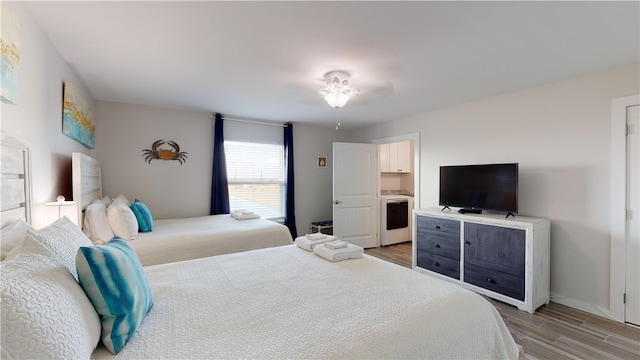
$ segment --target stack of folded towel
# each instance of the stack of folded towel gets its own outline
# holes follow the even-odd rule
[[[309,251],[313,251],[317,245],[337,240],[336,236],[324,234],[320,232],[317,233],[313,233],[298,237],[294,241],[297,246],[305,250]]]
[[[364,251],[362,247],[339,240],[333,241],[320,244],[313,249],[314,253],[328,260],[333,261],[339,261],[349,259],[353,259],[362,257]]]
[[[317,233],[307,234],[303,236],[297,237],[294,241],[298,247],[308,251],[312,251],[317,255],[331,261],[339,261],[349,259],[359,258],[363,256],[364,249],[362,247],[340,240],[336,236],[324,234],[319,232]]]
[[[239,210],[232,210],[230,216],[238,220],[256,219],[260,218],[260,216],[252,211],[241,209],[237,209]]]

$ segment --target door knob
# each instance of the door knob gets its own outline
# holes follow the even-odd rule
[[[333,202],[336,204],[336,205],[341,203],[343,202],[337,200]]]

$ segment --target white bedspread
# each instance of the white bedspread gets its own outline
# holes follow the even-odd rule
[[[136,252],[144,266],[167,263],[210,256],[250,250],[261,248],[292,244],[293,240],[287,227],[272,221],[264,219],[254,219],[239,221],[228,215],[215,215],[178,219],[154,220],[153,231],[146,233],[139,233],[136,239],[129,242]]]
[[[493,306],[479,295],[457,286],[369,256],[338,262],[330,262],[292,245],[147,267],[146,271],[154,293],[154,305],[138,331],[117,358],[159,358],[273,359],[296,358],[322,359],[381,358],[483,359],[518,358],[518,350],[502,319]],[[94,353],[94,358],[114,358],[104,347],[100,346]]]

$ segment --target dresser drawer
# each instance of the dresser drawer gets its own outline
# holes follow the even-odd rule
[[[417,231],[420,233],[443,234],[448,234],[442,236],[448,236],[455,237],[459,239],[460,231],[460,222],[455,220],[451,220],[431,217],[421,216],[417,216]]]
[[[502,272],[517,276],[524,277],[525,269],[525,255],[526,251],[525,246],[526,241],[525,236],[525,230],[471,223],[465,223],[464,234],[464,247],[465,264],[469,263],[480,267],[492,269]]]
[[[419,233],[417,235],[417,249],[423,251],[457,260],[460,260],[460,238],[442,237],[438,235]]]
[[[426,252],[422,251],[417,251],[417,266],[421,268],[436,272],[450,277],[459,280],[460,278],[460,264],[459,260],[455,260],[447,257],[441,256]]]
[[[465,262],[464,267],[464,282],[478,286],[504,295],[516,299],[523,301],[525,293],[525,281],[524,277],[515,276],[491,269],[481,267]]]

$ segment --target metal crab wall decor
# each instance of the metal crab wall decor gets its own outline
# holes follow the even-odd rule
[[[156,140],[152,145],[151,149],[146,149],[142,150],[145,161],[150,164],[151,160],[155,159],[168,160],[177,160],[181,166],[185,163],[188,157],[188,152],[180,152],[180,146],[176,142],[172,141]],[[162,145],[166,143],[174,149],[172,150],[159,148]]]

